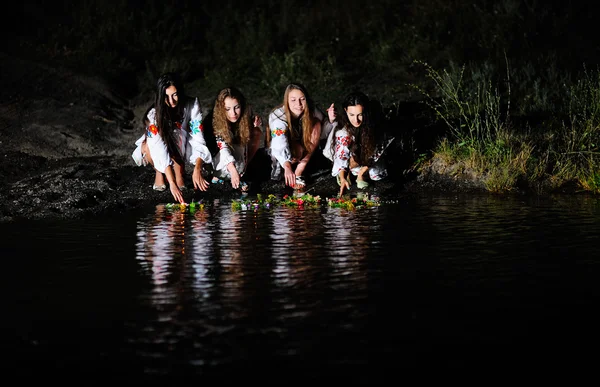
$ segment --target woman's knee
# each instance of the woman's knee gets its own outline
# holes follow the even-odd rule
[[[141,145],[142,157],[147,163],[153,166],[154,165],[151,153],[150,154],[150,149],[148,146],[146,141],[143,141]]]

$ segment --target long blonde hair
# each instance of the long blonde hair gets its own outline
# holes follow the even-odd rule
[[[290,139],[297,141],[299,140],[306,151],[310,150],[313,146],[311,139],[314,126],[319,120],[315,114],[315,106],[314,102],[308,93],[306,87],[299,83],[291,83],[286,87],[283,99],[283,103],[275,108],[274,111],[283,107],[285,115],[285,118],[288,124],[288,129],[286,132],[286,136]],[[303,93],[306,99],[306,107],[299,120],[293,120],[293,116],[290,110],[288,101],[289,95],[292,90],[298,90]],[[266,138],[270,141],[270,128]],[[297,138],[299,133],[302,138]]]
[[[213,110],[213,125],[214,135],[222,138],[227,144],[238,143],[244,146],[248,143],[250,138],[251,118],[251,113],[246,103],[246,100],[241,91],[234,87],[228,87],[221,90],[216,98]],[[241,107],[240,119],[236,123],[232,123],[227,119],[224,102],[227,97],[237,100]]]

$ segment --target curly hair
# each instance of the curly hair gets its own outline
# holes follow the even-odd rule
[[[227,144],[238,143],[244,146],[248,144],[251,132],[251,112],[247,105],[246,100],[241,91],[234,87],[228,87],[223,89],[219,92],[214,104],[212,122],[215,136],[221,137]],[[225,98],[231,98],[237,100],[241,107],[241,112],[239,120],[233,124],[227,119],[225,107]]]
[[[376,145],[375,131],[371,124],[370,101],[368,97],[363,92],[355,91],[346,96],[342,104],[342,114],[340,114],[340,125],[337,126],[333,135],[335,137],[337,131],[345,128],[349,135],[355,138],[350,147],[350,151],[358,164],[365,166],[370,164],[373,155],[375,151]],[[358,106],[359,104],[363,108],[361,125],[357,128],[353,126],[348,117],[346,111],[349,106]],[[331,144],[333,154],[335,150],[335,141]]]

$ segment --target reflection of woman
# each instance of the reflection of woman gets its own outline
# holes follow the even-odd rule
[[[184,203],[181,191],[184,187],[185,159],[195,166],[192,176],[194,187],[205,191],[208,187],[208,183],[202,176],[202,165],[212,163],[212,157],[204,139],[202,131],[202,116],[198,99],[187,96],[178,75],[174,73],[165,73],[158,79],[155,100],[145,113],[144,120],[146,131],[136,142],[137,147],[132,155],[137,165],[151,164],[156,170],[154,186],[155,190],[162,191],[166,189],[164,179],[166,175],[173,197],[180,203]]]
[[[182,250],[175,245],[180,242],[183,232],[182,228],[184,213],[169,212],[164,205],[158,205],[153,219],[148,219],[143,226],[139,228],[137,233],[138,241],[137,245],[140,249],[136,253],[138,259],[143,266],[149,270],[153,281],[153,285],[158,289],[165,289],[169,287],[168,278],[174,269],[172,265],[175,260],[174,252]]]
[[[273,163],[271,178],[279,181],[283,170],[285,184],[291,187],[302,189],[306,184],[303,174],[315,150],[318,146],[322,131],[323,115],[315,106],[306,89],[302,84],[292,83],[287,86],[284,94],[283,103],[272,111],[269,116],[267,139]]]
[[[379,142],[370,119],[370,102],[367,96],[360,92],[353,92],[346,97],[342,105],[343,110],[340,122],[330,133],[323,152],[326,157],[333,161],[332,176],[335,176],[340,187],[340,196],[345,188],[349,189],[351,184],[350,179],[350,172],[357,177],[356,182],[359,189],[367,188],[369,184],[366,177],[374,181],[380,180],[388,176],[384,160],[381,156],[389,143],[394,138]]]
[[[230,180],[233,188],[239,188],[245,192],[248,188],[248,184],[240,180],[257,151],[262,133],[260,128],[261,120],[259,116],[252,113],[242,93],[237,88],[229,87],[220,91],[215,101],[212,120],[213,128],[218,150],[214,158],[214,174],[213,183],[218,183],[220,178]]]

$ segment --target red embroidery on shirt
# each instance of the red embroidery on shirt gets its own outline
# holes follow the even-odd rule
[[[271,136],[273,137],[280,136],[285,134],[285,129],[277,128],[273,130],[272,131]]]
[[[158,134],[158,130],[156,126],[157,125],[152,124],[148,127],[148,131],[153,134],[156,135]]]

